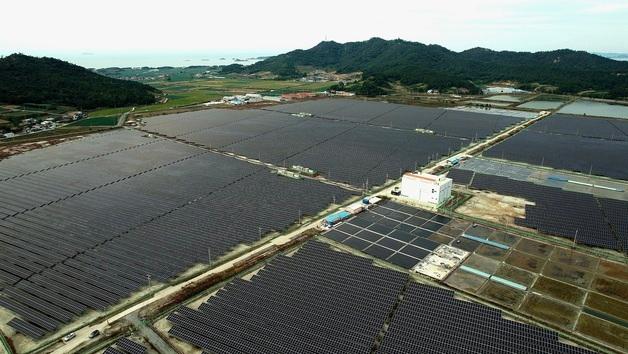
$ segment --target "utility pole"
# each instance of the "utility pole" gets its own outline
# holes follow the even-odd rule
[[[301,209],[299,209],[299,224],[301,224]]]
[[[148,287],[150,287],[151,279],[151,275],[149,274],[145,275],[147,276],[147,279]]]
[[[211,268],[212,264],[211,255],[211,250],[209,246],[208,248],[208,259],[209,265]]]
[[[575,249],[576,245],[577,237],[578,233],[578,229],[577,228],[574,236],[574,239],[572,247],[573,248]]]
[[[262,228],[260,227],[258,227],[259,240],[261,240],[262,236]]]

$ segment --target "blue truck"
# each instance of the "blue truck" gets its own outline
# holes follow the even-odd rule
[[[340,222],[347,219],[353,215],[347,211],[343,210],[341,210],[326,217],[323,222],[325,227],[331,227],[339,222]]]

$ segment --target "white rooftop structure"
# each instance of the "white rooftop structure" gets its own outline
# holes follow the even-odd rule
[[[448,200],[451,195],[452,183],[452,179],[442,176],[433,175],[424,173],[408,173],[403,174],[401,186],[401,195],[417,201],[435,206],[440,205]]]

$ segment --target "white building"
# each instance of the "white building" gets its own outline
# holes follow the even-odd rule
[[[452,179],[442,176],[420,173],[408,173],[403,174],[401,186],[401,195],[413,199],[417,200],[422,203],[430,204],[436,206],[440,205],[445,202],[451,197],[452,183]]]
[[[247,102],[252,103],[260,102],[263,100],[261,94],[249,93],[247,93],[244,97],[244,98]]]

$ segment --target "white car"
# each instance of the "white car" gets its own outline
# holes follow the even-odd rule
[[[67,342],[76,337],[76,335],[73,331],[72,333],[70,333],[63,337],[62,340],[63,342]]]

